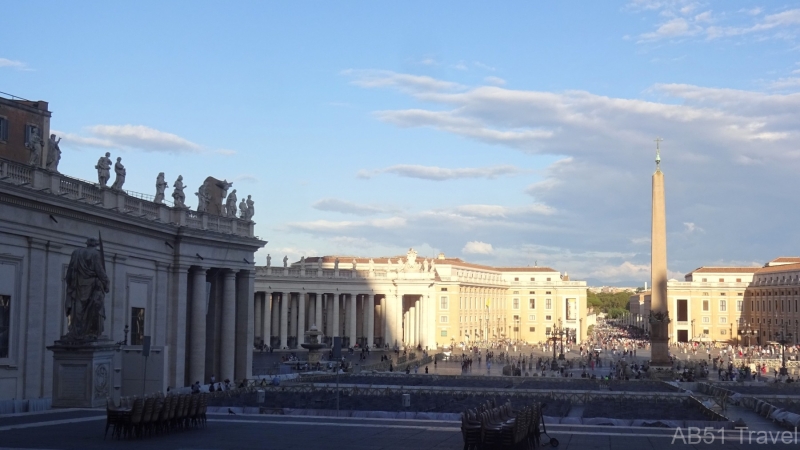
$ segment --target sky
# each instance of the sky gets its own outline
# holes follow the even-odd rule
[[[127,171],[125,189],[154,195],[156,176],[162,170],[170,183],[183,175],[189,207],[196,208],[196,188],[208,176],[233,181],[238,197],[253,195],[257,235],[269,242],[255,257],[264,265],[268,252],[276,260],[324,255],[397,256],[413,247],[424,258],[439,254],[494,266],[548,266],[592,285],[642,286],[650,277],[650,204],[656,140],[659,136],[666,189],[669,276],[676,279],[702,265],[761,265],[775,257],[798,255],[800,143],[800,2],[635,0],[631,1],[495,2],[159,2],[11,2],[3,6],[0,55],[0,91],[28,99],[50,102],[52,131],[62,138],[60,172],[82,179],[96,180],[95,162],[106,151],[121,157]]]

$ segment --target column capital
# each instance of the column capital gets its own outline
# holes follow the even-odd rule
[[[229,278],[235,278],[237,272],[232,269],[226,268],[222,268],[221,271],[223,275],[226,279]]]

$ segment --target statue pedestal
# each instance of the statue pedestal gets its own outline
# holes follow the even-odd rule
[[[53,352],[54,363],[53,368],[53,407],[69,407],[88,408],[106,405],[106,397],[110,396],[113,376],[112,367],[112,359],[117,347],[116,343],[110,340],[102,340],[79,342],[64,341],[60,340],[46,348]]]

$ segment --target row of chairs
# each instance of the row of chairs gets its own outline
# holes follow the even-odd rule
[[[127,397],[122,398],[119,405],[115,405],[111,397],[107,398],[107,418],[104,439],[107,435],[109,428],[113,428],[111,437],[123,438],[134,437],[141,438],[146,434],[161,433],[194,427],[204,427],[206,423],[206,416],[208,399],[207,394],[197,394],[167,395],[157,394],[147,398]]]
[[[516,411],[512,409],[510,400],[498,407],[494,401],[488,401],[475,409],[470,409],[462,413],[461,417],[462,423],[461,429],[464,442],[464,450],[533,449],[540,445],[541,434],[539,424],[541,420],[542,408],[540,403],[534,403]]]

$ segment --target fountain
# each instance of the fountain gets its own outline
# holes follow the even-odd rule
[[[320,349],[326,345],[319,342],[319,336],[323,334],[317,329],[316,325],[312,325],[309,331],[304,332],[308,342],[309,343],[302,343],[300,346],[308,350],[308,356],[307,361],[310,367],[319,363],[321,356]]]

